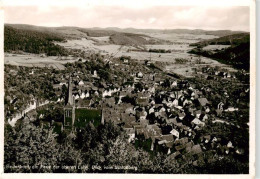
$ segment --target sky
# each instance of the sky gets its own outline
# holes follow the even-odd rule
[[[28,24],[42,26],[66,26],[89,27],[109,27],[130,28],[128,27],[146,29],[174,29],[178,28],[193,29],[220,30],[226,29],[231,30],[236,30],[249,31],[249,24],[250,10],[249,6],[195,6],[171,5],[151,4],[147,5],[143,4],[125,4],[121,3],[117,4],[107,4],[103,3],[95,4],[88,3],[68,4],[60,4],[38,5],[34,3],[30,4],[9,4],[7,3],[4,8],[5,13],[4,18],[5,23],[18,24]]]

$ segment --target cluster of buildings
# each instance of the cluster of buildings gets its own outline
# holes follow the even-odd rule
[[[149,151],[158,151],[163,152],[175,159],[182,158],[188,158],[192,160],[194,166],[204,162],[203,155],[209,155],[208,160],[214,159],[214,150],[224,154],[235,153],[239,155],[244,153],[243,149],[236,146],[232,140],[223,139],[217,134],[204,134],[205,127],[214,123],[218,123],[221,125],[232,125],[221,118],[221,114],[240,110],[231,106],[226,106],[225,102],[219,101],[216,105],[210,96],[213,89],[206,87],[200,88],[195,84],[181,78],[177,79],[155,68],[151,68],[151,63],[144,63],[135,61],[127,58],[115,59],[110,59],[104,58],[103,63],[109,65],[110,70],[111,80],[105,81],[97,70],[91,70],[86,73],[79,67],[75,68],[72,72],[65,71],[65,73],[52,73],[53,81],[53,90],[55,94],[54,102],[64,104],[64,120],[61,125],[61,131],[66,128],[71,130],[75,123],[85,124],[87,122],[97,120],[101,123],[109,122],[122,126],[128,136],[128,142],[138,144],[140,148],[144,142],[149,146]],[[233,74],[215,71],[209,68],[203,68],[201,73],[220,76],[224,78],[235,78]],[[88,110],[96,110],[99,117],[89,120],[87,115],[76,115],[80,108],[82,113],[88,113]],[[28,75],[34,75],[36,72],[29,71]],[[77,62],[83,64],[86,62]]]

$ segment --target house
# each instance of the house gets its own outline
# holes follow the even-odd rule
[[[186,99],[184,99],[183,103],[182,101],[183,107],[189,104],[193,104],[192,103],[190,100]]]
[[[129,114],[135,115],[136,113],[136,112],[133,107],[134,106],[129,106],[131,107],[127,107],[125,110],[125,113],[131,115]]]
[[[203,141],[203,139],[206,144],[210,142],[211,138],[211,136],[210,135],[206,135],[206,136],[201,137],[201,141]]]
[[[205,98],[198,98],[198,101],[201,106],[206,106],[204,105],[209,104],[208,100]]]
[[[66,80],[62,80],[59,84],[60,86],[65,85],[67,85],[67,81]]]
[[[208,119],[208,115],[206,114],[202,114],[201,116],[200,114],[200,119],[204,122]]]
[[[170,118],[166,120],[167,124],[175,124],[176,126],[177,122],[176,118]]]
[[[29,75],[33,75],[34,74],[34,70],[32,70],[29,74]]]
[[[83,86],[84,84],[84,83],[81,79],[78,84],[79,86]]]
[[[158,143],[160,142],[163,143],[173,142],[174,140],[173,134],[169,134],[165,135],[161,135],[160,137],[160,141]]]
[[[178,115],[179,119],[182,120],[183,120],[183,118],[187,115],[183,112],[179,112]]]
[[[179,138],[179,133],[176,129],[172,129],[170,132],[171,134],[177,138]]]
[[[141,121],[141,119],[146,119],[147,113],[146,111],[143,111],[139,113],[139,117]]]
[[[144,107],[144,106],[148,106],[149,102],[149,98],[145,98],[141,97],[136,99],[137,104]]]
[[[171,87],[177,87],[178,86],[177,81],[173,81],[171,84]]]
[[[80,97],[82,99],[89,97],[89,96],[88,92],[87,95],[85,92],[81,92]]]
[[[59,90],[63,87],[59,84],[53,84],[53,88]]]
[[[80,97],[79,93],[74,93],[73,96],[75,99],[79,99]]]
[[[130,61],[126,58],[124,58],[123,62],[124,64],[128,64],[129,62]]]
[[[210,112],[210,108],[208,107],[206,107],[205,110],[206,113],[209,113]]]
[[[111,96],[113,91],[114,90],[108,89],[104,91],[103,90],[102,97]]]
[[[153,86],[151,87],[149,87],[148,91],[153,94],[154,92],[155,94],[155,87]]]
[[[127,92],[125,91],[120,91],[119,93],[119,97],[120,99],[126,96],[127,96]]]
[[[196,145],[194,145],[191,149],[190,153],[193,155],[199,154],[202,153],[202,150],[200,145],[198,144]]]
[[[228,148],[234,148],[234,146],[233,146],[231,141],[229,141],[227,145]]]
[[[194,112],[194,116],[197,116],[195,117],[200,118],[201,114],[202,114],[201,110],[197,110],[195,111]]]
[[[142,127],[144,127],[148,125],[149,125],[149,120],[144,119],[140,119],[140,123]]]
[[[149,66],[152,64],[151,60],[146,60],[145,63],[148,67]]]
[[[169,135],[162,135],[157,139],[159,139],[158,144],[160,145],[164,145],[167,149],[168,147],[168,151],[167,154],[170,154],[171,152],[170,147],[171,149],[174,143],[174,138],[172,134],[167,134]]]
[[[94,69],[92,77],[96,77],[94,78],[98,77],[97,71],[95,70]]]
[[[126,123],[124,124],[128,124],[132,126],[133,124],[136,120],[137,119],[133,116],[123,116],[125,117],[121,116],[122,120]]]
[[[185,144],[185,150],[188,154],[189,153],[192,151],[193,144],[194,145],[192,141]]]
[[[225,109],[226,112],[229,112],[238,111],[238,108],[231,107],[227,107],[229,108]]]
[[[184,144],[188,143],[188,137],[184,137],[180,139],[176,139],[175,141],[175,145],[186,145]]]
[[[126,132],[128,136],[128,140],[129,144],[130,142],[134,141],[135,137],[135,130],[132,128],[125,128],[124,126],[124,129]]]
[[[236,153],[240,155],[244,154],[245,150],[244,152],[244,149],[240,148],[237,148],[236,151]]]
[[[192,120],[191,124],[194,125],[202,127],[205,126],[205,123],[201,121],[197,118],[196,118]]]
[[[176,107],[177,105],[178,107],[178,101],[179,100],[175,99],[172,101],[172,105]]]
[[[143,73],[141,72],[139,72],[135,75],[139,78],[143,78]]]
[[[115,104],[115,98],[113,97],[109,98],[105,98],[104,100],[104,103],[103,104],[108,107],[112,108]]]

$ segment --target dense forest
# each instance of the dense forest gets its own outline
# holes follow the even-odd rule
[[[202,163],[196,167],[193,166],[191,160],[180,158],[176,160],[162,153],[152,154],[127,142],[127,136],[122,128],[111,123],[106,123],[97,127],[97,128],[90,122],[83,128],[67,136],[57,136],[50,127],[50,129],[38,126],[26,120],[13,128],[7,124],[5,126],[5,139],[4,148],[5,146],[4,164],[6,173],[12,172],[23,173],[27,172],[40,173],[44,172],[67,173],[95,172],[102,173],[175,173],[181,174],[184,173],[247,173],[247,168],[246,164],[240,162],[236,159],[226,156],[216,156],[217,161],[213,163]],[[207,159],[207,155],[204,155],[205,159]]]
[[[66,40],[62,37],[56,34],[46,33],[42,32],[38,32],[33,30],[17,29],[7,25],[5,25],[4,30],[4,51],[7,52],[16,52],[21,51],[31,53],[39,54],[43,53],[49,56],[67,55],[68,53],[66,49],[58,45],[54,44],[54,41],[62,42]]]
[[[251,35],[247,34],[242,33],[244,34],[238,34],[230,36],[227,36],[216,39],[214,39],[193,44],[190,45],[193,46],[198,46],[195,48],[188,52],[191,53],[208,57],[215,59],[222,63],[227,64],[239,69],[243,69],[248,71],[250,67],[250,36]],[[221,49],[221,50],[217,49],[213,50],[205,50],[202,48],[208,45],[231,45],[231,46],[225,49]]]

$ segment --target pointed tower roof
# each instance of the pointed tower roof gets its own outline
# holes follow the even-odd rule
[[[72,92],[72,88],[71,77],[69,77],[68,85],[68,89],[67,96],[68,94],[67,99],[68,99],[66,105],[70,105],[73,106],[73,101]]]

